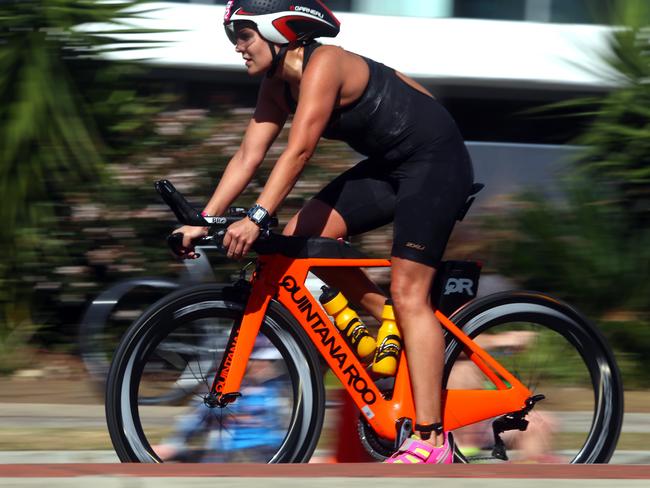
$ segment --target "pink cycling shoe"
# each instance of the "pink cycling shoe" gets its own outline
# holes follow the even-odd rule
[[[435,447],[428,443],[421,440],[418,436],[414,435],[404,441],[397,452],[383,462],[388,463],[419,464],[452,464],[454,447],[453,437],[448,433],[444,433],[444,442],[442,447]]]

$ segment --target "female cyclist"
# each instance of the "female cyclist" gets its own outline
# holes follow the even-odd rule
[[[473,180],[472,164],[455,123],[444,108],[418,83],[386,66],[335,46],[324,46],[313,40],[319,37],[335,37],[341,24],[321,0],[232,0],[227,3],[224,23],[227,35],[243,59],[249,75],[263,75],[257,105],[238,152],[231,159],[213,195],[203,211],[211,215],[221,215],[248,184],[291,113],[295,113],[287,146],[277,161],[261,194],[245,219],[230,226],[223,241],[229,257],[239,258],[249,250],[263,226],[289,193],[314,152],[321,136],[344,141],[367,158],[330,182],[291,219],[283,232],[288,235],[315,236],[339,238],[362,233],[394,221],[391,295],[409,363],[416,410],[415,434],[388,461],[406,463],[452,463],[452,444],[441,425],[441,382],[444,357],[444,341],[441,327],[435,317],[428,297],[432,281],[457,217],[468,196]],[[379,318],[386,298],[359,269],[318,274],[326,281],[341,289],[351,299]],[[176,230],[183,233],[184,257],[195,258],[192,241],[205,235],[208,229],[187,226]]]

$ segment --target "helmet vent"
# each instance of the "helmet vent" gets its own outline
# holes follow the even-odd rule
[[[277,0],[255,0],[247,2],[242,2],[242,4],[246,6],[246,10],[250,11],[252,13],[258,14],[262,15],[277,12],[279,5]]]

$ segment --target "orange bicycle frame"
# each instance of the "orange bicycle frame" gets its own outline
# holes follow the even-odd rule
[[[385,439],[394,440],[396,436],[396,420],[409,417],[415,423],[415,411],[407,362],[404,352],[401,353],[391,398],[385,398],[368,374],[366,369],[317,301],[304,285],[310,269],[328,267],[354,267],[358,268],[389,267],[391,261],[382,259],[316,258],[295,259],[275,254],[259,256],[259,272],[253,276],[251,293],[237,335],[232,338],[213,386],[213,392],[222,396],[237,396],[253,348],[269,303],[274,297],[293,315],[377,434]],[[442,422],[446,432],[501,415],[522,410],[532,393],[492,357],[477,345],[442,313],[436,310],[436,315],[442,326],[462,344],[467,355],[495,386],[495,390],[442,390]]]

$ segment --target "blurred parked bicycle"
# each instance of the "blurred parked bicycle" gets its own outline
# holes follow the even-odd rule
[[[217,252],[217,246],[205,245],[196,248],[200,257],[194,260],[182,260],[184,267],[177,280],[161,277],[145,277],[125,279],[112,284],[98,295],[88,306],[80,322],[78,333],[78,341],[81,359],[92,382],[100,394],[104,395],[105,383],[112,357],[121,337],[131,324],[150,306],[171,292],[184,286],[216,282],[216,276],[209,257]],[[306,283],[309,289],[318,290],[323,283],[311,273]],[[142,399],[145,404],[155,403],[162,400],[161,398]],[[337,402],[330,402],[327,407],[337,406]],[[232,208],[233,213],[242,209]],[[223,259],[223,255],[218,253],[217,257]],[[205,329],[206,335],[211,332]]]
[[[104,387],[112,356],[122,335],[133,321],[137,319],[146,308],[167,294],[181,286],[216,281],[212,266],[208,257],[216,248],[212,246],[203,246],[196,250],[202,255],[197,260],[183,260],[184,267],[177,280],[161,277],[145,277],[125,279],[114,283],[99,294],[88,306],[81,320],[78,331],[78,341],[81,358],[92,382],[103,395]]]

